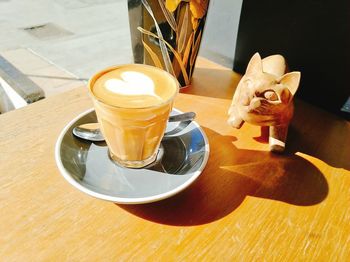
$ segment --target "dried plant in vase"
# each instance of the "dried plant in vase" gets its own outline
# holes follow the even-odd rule
[[[202,36],[208,8],[209,0],[129,0],[129,16],[134,58],[135,62],[149,64],[163,69],[174,75],[183,87],[190,85],[195,63],[198,53]]]
[[[274,152],[280,152],[284,151],[289,124],[292,118],[294,109],[293,102],[293,98],[298,88],[301,76],[301,72],[291,72],[287,73],[287,66],[284,57],[280,55],[274,55],[261,59],[260,55],[256,52],[251,59],[247,67],[246,72],[239,83],[235,92],[229,111],[229,116],[228,123],[235,128],[239,128],[243,125],[244,121],[259,126],[269,126],[269,138],[270,150]]]

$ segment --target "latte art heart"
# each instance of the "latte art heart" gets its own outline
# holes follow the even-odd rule
[[[98,77],[91,87],[91,91],[98,100],[112,106],[127,108],[142,108],[156,106],[163,104],[175,95],[178,90],[178,83],[166,72],[158,68],[144,65],[134,64],[126,65],[109,70]]]
[[[116,94],[132,96],[133,95],[147,95],[156,97],[161,99],[155,92],[155,86],[153,80],[145,74],[131,71],[121,73],[121,79],[110,79],[105,82],[105,87],[111,92]]]

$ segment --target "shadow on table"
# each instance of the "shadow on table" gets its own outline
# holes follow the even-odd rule
[[[288,137],[288,152],[301,152],[321,160],[330,166],[350,170],[350,122],[336,115],[319,108],[301,100],[295,100],[295,111]]]
[[[204,128],[211,146],[211,154],[207,167],[197,181],[182,193],[170,198],[159,202],[141,205],[119,205],[120,207],[133,214],[148,220],[163,224],[187,226],[209,223],[224,217],[234,211],[242,203],[246,196],[252,196],[280,201],[295,205],[306,206],[318,204],[324,200],[328,193],[328,184],[322,173],[312,164],[303,158],[294,154],[278,155],[262,151],[237,149],[232,142],[236,139],[231,136],[223,136],[208,128]]]
[[[196,182],[183,192],[173,197],[159,202],[142,205],[119,205],[124,209],[142,218],[162,224],[188,226],[208,223],[223,218],[238,208],[247,196],[251,196],[284,202],[292,205],[305,206],[315,205],[321,202],[327,197],[329,189],[328,184],[323,174],[311,162],[295,153],[300,152],[320,160],[333,167],[350,170],[350,161],[348,161],[350,153],[349,141],[350,125],[347,121],[302,101],[296,99],[294,116],[289,132],[286,151],[282,156],[262,151],[238,149],[233,143],[236,137],[228,136],[223,136],[208,128],[203,128],[209,139],[211,150],[208,166]],[[197,68],[193,87],[183,91],[185,93],[218,98],[230,99],[239,80],[239,76],[234,73],[224,70],[214,70],[203,68]],[[259,142],[268,143],[268,133],[264,128],[260,136],[255,138]],[[196,76],[206,80],[196,86]]]

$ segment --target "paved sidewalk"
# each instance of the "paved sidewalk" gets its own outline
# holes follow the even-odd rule
[[[51,62],[81,78],[88,78],[91,74],[99,69],[113,64],[130,62],[132,58],[128,24],[126,0],[37,0],[33,1],[9,0],[0,2],[0,29],[2,33],[0,40],[0,52],[21,48],[28,48]],[[48,23],[51,28],[44,30]]]

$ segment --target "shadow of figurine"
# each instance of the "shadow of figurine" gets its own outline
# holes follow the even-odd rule
[[[294,205],[306,206],[318,204],[325,199],[328,193],[328,183],[320,171],[312,164],[298,155],[276,155],[269,152],[240,149],[236,148],[233,143],[235,138],[221,135],[208,128],[204,128],[211,146],[211,154],[207,167],[197,181],[187,189],[179,194],[168,199],[158,202],[140,205],[117,205],[125,210],[137,216],[157,223],[180,226],[188,226],[204,224],[223,218],[238,208],[247,196],[253,196],[285,202]]]

